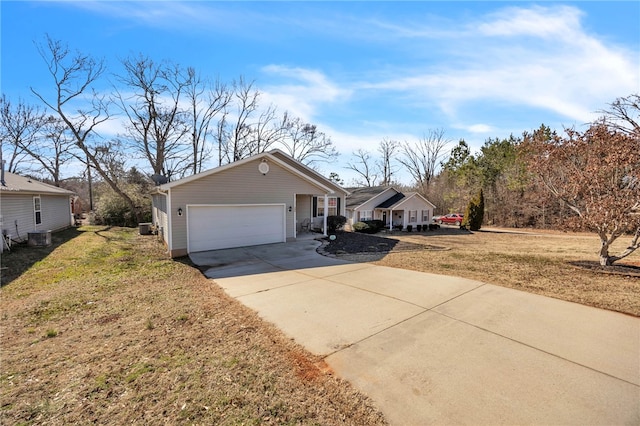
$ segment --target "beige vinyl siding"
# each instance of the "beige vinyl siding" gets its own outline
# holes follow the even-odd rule
[[[313,216],[312,211],[312,196],[307,194],[303,195],[299,195],[297,198],[296,207],[296,219],[299,226],[306,219],[311,221]],[[300,232],[300,228],[298,228],[298,232]]]
[[[258,171],[259,159],[241,165],[171,188],[171,208],[175,213],[179,207],[186,213],[186,205],[207,204],[274,204],[281,203],[285,204],[286,224],[286,238],[294,238],[294,211],[288,212],[289,206],[293,207],[295,202],[295,194],[323,194],[323,190],[312,184],[273,162],[269,162],[270,169],[268,173],[264,175]],[[181,215],[171,214],[172,236],[172,251],[186,249],[187,245],[186,214]]]
[[[433,209],[430,205],[420,198],[416,196],[413,196],[405,201],[398,205],[394,210],[405,210],[405,216],[406,224],[410,224],[414,225],[417,223],[422,224],[422,210],[428,210],[430,219],[433,215]],[[417,222],[409,222],[409,211],[417,211]]]
[[[68,195],[62,196],[40,195],[41,203],[41,224],[35,225],[34,206],[34,194],[2,194],[0,197],[0,213],[2,217],[2,229],[16,241],[25,241],[28,237],[28,232],[43,230],[50,230],[54,231],[66,228],[72,225],[72,219],[70,209],[70,199]]]
[[[63,196],[41,195],[41,205],[42,223],[36,226],[38,230],[50,230],[54,231],[67,228],[73,224],[72,220],[70,200],[69,196]],[[32,213],[33,211],[33,204],[32,206]]]

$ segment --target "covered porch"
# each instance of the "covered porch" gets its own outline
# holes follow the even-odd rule
[[[295,227],[296,237],[300,234],[321,233],[327,236],[327,217],[334,215],[344,215],[343,207],[344,203],[343,199],[336,194],[295,194],[295,204],[293,209],[295,212]]]

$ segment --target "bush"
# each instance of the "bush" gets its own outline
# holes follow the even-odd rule
[[[372,233],[372,229],[367,223],[363,222],[356,222],[352,227],[355,232],[366,233]]]
[[[376,230],[374,231],[377,232],[385,228],[385,223],[381,220],[364,220],[366,221],[362,221],[372,228]]]
[[[327,216],[327,231],[330,232],[336,232],[336,231],[341,229],[345,225],[346,221],[347,220],[345,216],[338,215],[335,215],[331,216]]]
[[[422,226],[423,225],[419,224],[415,227],[417,228],[417,232],[421,232],[422,230]]]
[[[410,224],[405,228],[407,228],[407,232],[412,232],[413,227],[414,226]]]

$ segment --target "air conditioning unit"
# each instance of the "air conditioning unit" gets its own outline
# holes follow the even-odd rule
[[[51,238],[51,230],[47,230],[49,231],[44,231],[28,232],[28,246],[37,247],[44,247],[52,245]]]

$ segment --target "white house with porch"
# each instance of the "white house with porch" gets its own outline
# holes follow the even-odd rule
[[[388,229],[404,229],[408,226],[427,225],[432,221],[435,205],[417,192],[411,192],[403,193],[392,187],[379,187],[347,188],[348,194],[346,201],[346,209],[347,224],[351,226],[357,222],[369,220],[382,220]]]

